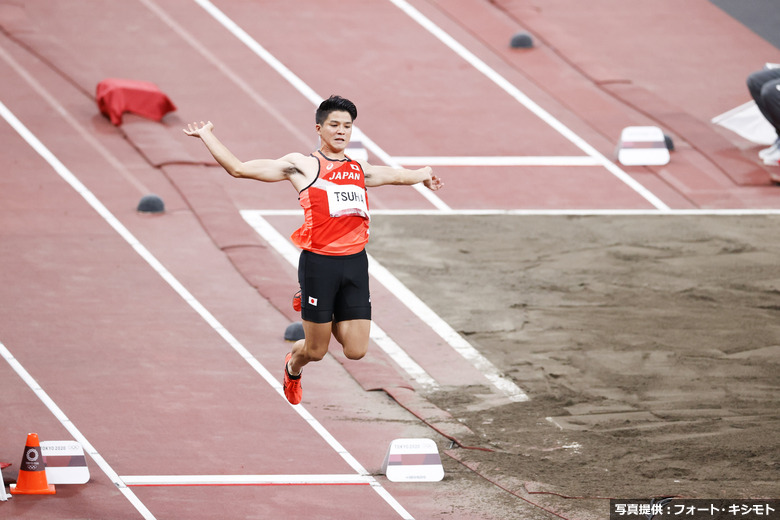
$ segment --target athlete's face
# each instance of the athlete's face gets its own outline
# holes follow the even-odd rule
[[[317,133],[320,135],[322,147],[334,152],[343,152],[346,148],[350,140],[352,131],[352,119],[349,113],[345,111],[332,111],[322,125],[316,124]]]

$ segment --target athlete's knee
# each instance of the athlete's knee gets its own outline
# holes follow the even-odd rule
[[[368,342],[358,341],[359,342],[352,341],[354,342],[349,342],[343,345],[344,356],[351,360],[357,360],[361,359],[366,355],[368,348]]]
[[[322,360],[325,356],[325,353],[319,352],[310,352],[307,357],[310,362],[318,362]]]
[[[349,351],[345,350],[345,355],[348,359],[353,360],[359,360],[363,358],[366,354],[367,350],[361,351]]]
[[[317,341],[312,338],[305,338],[293,347],[293,354],[300,356],[304,360],[304,364],[310,362],[314,362],[322,360],[328,351],[328,342],[322,341]]]
[[[303,354],[307,359],[309,361],[315,362],[319,361],[323,359],[327,353],[328,349],[327,345],[320,345],[304,344]]]
[[[339,322],[334,326],[334,336],[342,346],[345,356],[349,359],[355,360],[363,358],[367,352],[370,336],[370,320],[351,320]]]
[[[331,335],[331,323],[318,323],[303,321],[305,337],[300,343],[300,354],[307,362],[312,361],[319,361],[324,358],[328,351]]]

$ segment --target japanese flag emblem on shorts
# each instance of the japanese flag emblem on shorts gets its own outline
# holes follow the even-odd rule
[[[317,302],[318,302],[317,298],[315,298],[311,296],[309,296],[308,299],[308,303],[313,306],[317,306]]]

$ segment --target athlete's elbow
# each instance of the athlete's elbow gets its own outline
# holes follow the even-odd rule
[[[225,166],[225,170],[226,170],[228,174],[235,178],[245,178],[249,176],[248,171],[244,166],[242,162],[241,164]]]

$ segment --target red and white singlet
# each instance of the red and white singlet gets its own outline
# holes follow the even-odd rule
[[[369,219],[368,200],[365,185],[364,173],[359,163],[348,158],[341,160],[328,159],[319,151],[311,156],[319,160],[319,170],[315,181],[299,192],[299,202],[304,211],[304,224],[291,235],[292,241],[302,249],[325,255],[348,255],[361,252],[368,241],[369,235]]]

